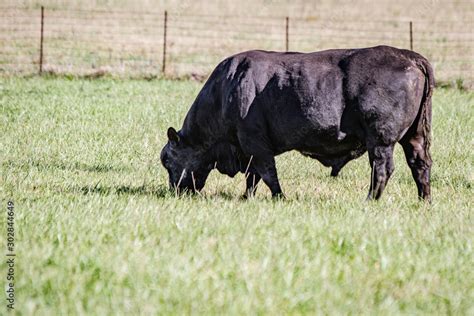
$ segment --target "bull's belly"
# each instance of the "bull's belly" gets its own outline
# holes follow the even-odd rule
[[[320,161],[324,166],[337,166],[343,161],[349,161],[362,155],[366,150],[365,145],[355,137],[346,137],[342,139],[335,138],[323,139],[307,140],[304,145],[295,149],[304,155]]]
[[[314,158],[319,158],[329,160],[334,158],[334,159],[351,154],[351,152],[360,150],[365,147],[361,144],[353,144],[355,145],[350,147],[344,146],[346,147],[339,147],[323,148],[319,147],[315,148],[295,149],[304,155],[313,157]]]

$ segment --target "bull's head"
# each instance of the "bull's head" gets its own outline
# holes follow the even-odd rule
[[[179,192],[187,191],[191,192],[200,191],[204,186],[206,180],[210,172],[214,167],[213,163],[210,159],[210,157],[206,157],[206,148],[199,148],[188,143],[184,137],[178,132],[174,128],[170,127],[167,132],[168,142],[162,150],[160,159],[163,165],[167,170],[169,175],[169,184],[171,189],[175,189]]]

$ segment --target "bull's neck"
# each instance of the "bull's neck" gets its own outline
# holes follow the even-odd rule
[[[185,119],[181,132],[185,139],[192,145],[210,147],[221,141],[226,133],[226,130],[221,118],[220,108],[203,97],[201,92],[193,104]]]

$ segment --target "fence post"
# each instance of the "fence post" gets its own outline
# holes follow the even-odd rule
[[[289,50],[289,18],[287,15],[286,20],[286,25],[285,40],[285,44],[286,52],[290,51]]]
[[[414,51],[413,50],[413,34],[412,21],[410,21],[409,24],[410,40],[410,50]]]
[[[41,6],[41,24],[40,43],[40,49],[39,68],[39,74],[41,75],[43,71],[43,43],[44,25],[44,8],[45,7]]]
[[[167,39],[167,23],[168,15],[166,10],[165,9],[164,16],[164,25],[163,44],[163,52],[162,69],[162,73],[165,74],[166,68],[166,57]]]

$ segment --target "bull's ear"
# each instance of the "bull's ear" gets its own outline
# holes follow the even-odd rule
[[[167,132],[167,135],[170,142],[173,142],[178,143],[180,141],[180,137],[177,132],[173,127],[170,127]]]

